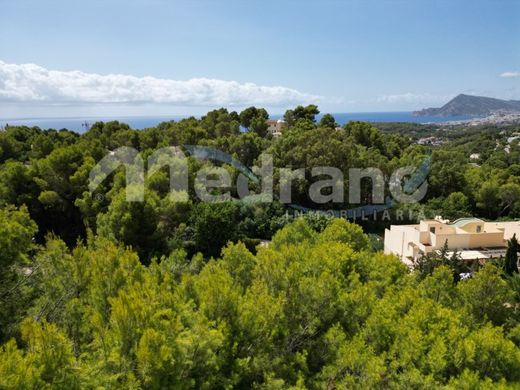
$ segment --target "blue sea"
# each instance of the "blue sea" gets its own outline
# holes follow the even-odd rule
[[[4,128],[7,125],[17,125],[36,126],[42,129],[67,129],[82,133],[86,128],[85,124],[90,125],[97,121],[107,121],[116,120],[126,123],[135,129],[142,129],[155,126],[161,122],[173,120],[177,121],[189,116],[128,116],[126,117],[72,117],[54,118],[0,119],[0,128]],[[363,112],[361,113],[337,113],[333,114],[337,122],[342,125],[352,120],[357,121],[380,122],[401,122],[424,123],[435,123],[456,120],[472,119],[468,116],[450,117],[414,117],[411,112]],[[274,119],[279,119],[283,115],[270,115]],[[322,116],[318,115],[318,120]]]

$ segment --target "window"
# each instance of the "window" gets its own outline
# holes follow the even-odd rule
[[[434,234],[435,234],[435,227],[430,227],[430,232]]]
[[[481,225],[477,225],[476,230],[477,233],[480,233],[482,228],[482,226]]]

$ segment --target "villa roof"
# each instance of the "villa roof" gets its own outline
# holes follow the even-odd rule
[[[464,218],[460,218],[456,220],[453,223],[449,224],[460,228],[461,228],[465,226],[466,224],[471,223],[478,222],[485,223],[481,219],[472,217],[468,217]]]

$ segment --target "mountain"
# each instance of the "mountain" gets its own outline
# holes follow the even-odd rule
[[[461,94],[458,95],[440,108],[428,108],[413,112],[413,116],[467,116],[472,115],[476,116],[487,115],[495,111],[520,111],[520,101],[508,100],[503,100],[494,98]]]

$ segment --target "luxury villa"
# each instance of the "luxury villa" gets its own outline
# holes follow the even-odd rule
[[[268,126],[267,130],[269,134],[270,134],[275,137],[280,136],[282,133],[283,126],[285,123],[285,121],[281,119],[277,119],[279,120],[267,120],[266,122]]]
[[[422,220],[419,224],[409,225],[391,225],[389,229],[385,229],[384,248],[385,253],[392,253],[398,255],[401,260],[409,265],[423,253],[427,254],[441,249],[447,241],[449,250],[457,250],[463,260],[484,260],[504,256],[507,248],[507,242],[515,233],[520,239],[520,221],[502,222],[485,222],[477,218],[462,218],[453,222],[437,217],[431,220]]]

